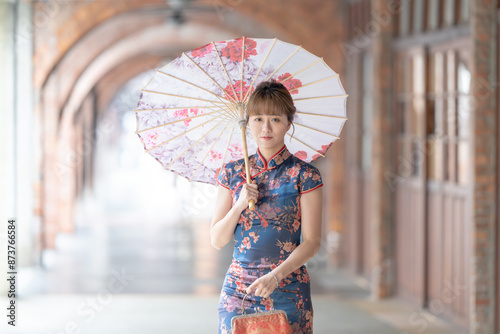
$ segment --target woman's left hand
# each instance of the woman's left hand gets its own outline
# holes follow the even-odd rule
[[[249,294],[255,291],[255,295],[264,298],[268,298],[277,287],[276,280],[271,272],[254,281],[246,290],[246,293]]]

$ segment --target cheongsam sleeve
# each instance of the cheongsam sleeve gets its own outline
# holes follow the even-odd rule
[[[217,181],[219,185],[223,186],[224,188],[229,189],[229,180],[226,164],[224,164],[219,173]]]
[[[311,165],[307,165],[301,168],[300,177],[300,193],[303,194],[314,190],[324,185],[322,180],[319,170],[315,167]]]

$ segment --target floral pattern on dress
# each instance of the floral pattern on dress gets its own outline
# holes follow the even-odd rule
[[[247,208],[242,213],[234,233],[234,249],[232,262],[226,274],[220,297],[218,308],[218,333],[231,333],[231,320],[233,316],[242,314],[241,305],[247,287],[256,280],[283,263],[299,244],[301,235],[300,196],[323,186],[321,176],[317,168],[299,159],[284,147],[266,163],[259,152],[249,157],[251,177],[257,181],[259,193],[256,209],[252,211]],[[252,295],[246,297],[244,306],[246,313],[253,313],[259,310],[270,310],[271,298],[275,309],[280,309],[286,312],[294,334],[312,333],[313,310],[311,301],[309,276],[305,266],[301,266],[282,280],[279,289],[284,291],[276,290],[266,299]],[[218,174],[218,184],[230,190],[234,205],[246,180],[244,159],[225,164]]]

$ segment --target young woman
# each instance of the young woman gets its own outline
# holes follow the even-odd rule
[[[313,310],[311,301],[309,276],[304,264],[316,254],[320,247],[321,231],[322,194],[321,190],[322,182],[319,171],[313,166],[304,162],[290,153],[285,144],[285,135],[292,123],[296,109],[289,91],[280,83],[269,81],[258,85],[250,97],[247,106],[247,124],[258,147],[257,153],[249,158],[253,184],[246,184],[244,159],[228,163],[221,169],[218,178],[219,187],[215,210],[211,226],[211,243],[216,249],[220,249],[234,238],[235,243],[232,262],[225,278],[218,307],[218,334],[231,334],[231,318],[242,313],[241,306],[244,295],[249,294],[245,300],[245,311],[250,314],[258,310],[280,309],[286,312],[294,334],[312,333]],[[250,210],[247,205],[251,199],[257,204],[255,210]]]

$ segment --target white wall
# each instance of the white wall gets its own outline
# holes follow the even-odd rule
[[[2,101],[0,111],[0,192],[0,274],[3,278],[7,271],[7,220],[14,217],[17,223],[16,262],[18,266],[30,266],[36,264],[36,257],[34,253],[35,226],[33,205],[33,181],[36,169],[33,156],[35,150],[37,149],[33,124],[34,115],[33,111],[32,56],[32,44],[31,3],[24,1],[12,1],[0,0],[0,79],[0,101]],[[0,279],[0,296],[5,297],[7,290],[6,279]],[[19,287],[19,276],[17,281]]]

